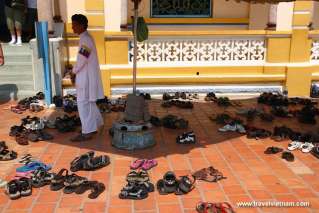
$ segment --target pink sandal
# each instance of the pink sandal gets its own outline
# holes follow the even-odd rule
[[[31,178],[32,176],[32,171],[28,172],[16,172],[16,174],[14,178],[15,179],[17,179],[15,180],[22,178]]]
[[[144,163],[146,160],[144,159],[139,159],[135,160],[132,164],[131,162],[130,168],[133,169],[137,169],[141,167]]]
[[[148,170],[156,166],[157,165],[157,161],[153,159],[149,160],[146,160],[143,164],[141,168],[144,170]]]

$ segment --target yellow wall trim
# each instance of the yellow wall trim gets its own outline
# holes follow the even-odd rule
[[[294,14],[293,19],[293,26],[308,26],[309,22],[310,24],[311,14]]]
[[[145,22],[149,24],[249,24],[249,18],[145,18]],[[131,18],[130,20],[129,18],[128,23],[131,24],[132,22]]]
[[[89,26],[92,27],[104,27],[105,22],[104,18],[104,14],[102,14],[94,15],[90,14],[85,15],[87,16],[89,22]]]
[[[85,7],[86,11],[104,11],[104,0],[85,0]]]
[[[310,11],[312,8],[313,2],[311,1],[295,1],[294,7],[294,11]]]

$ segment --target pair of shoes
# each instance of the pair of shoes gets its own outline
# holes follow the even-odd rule
[[[285,126],[282,126],[278,127],[274,127],[274,129],[273,134],[271,138],[274,140],[280,142],[278,141],[282,141],[284,140],[289,139],[293,132],[291,129]]]
[[[126,181],[127,179],[127,184],[121,191],[119,195],[120,200],[121,199],[127,199],[140,200],[144,199],[148,197],[148,193],[154,191],[154,186],[150,181],[150,179],[148,173],[144,170],[142,170],[138,172],[134,171],[131,171],[127,176]]]
[[[103,155],[95,157],[94,154],[96,154],[92,151],[90,151],[75,158],[70,164],[70,170],[73,172],[79,171],[81,170],[90,171],[98,169],[106,166],[110,164],[110,159],[107,155]]]
[[[221,128],[217,129],[221,132],[227,132],[231,131],[234,132],[238,132],[242,134],[246,133],[245,127],[241,124],[239,123],[233,122],[231,123],[226,125]]]
[[[23,196],[30,196],[32,193],[32,185],[30,179],[26,178],[21,178],[18,180],[12,180],[6,184],[6,194],[11,198],[9,199],[14,200],[18,199]]]
[[[227,202],[212,203],[208,202],[199,202],[196,206],[196,211],[199,213],[231,213],[235,213],[235,211],[231,205]]]
[[[43,110],[45,108],[43,106],[38,103],[31,103],[30,106],[29,110],[32,112],[39,112]]]
[[[292,141],[292,142],[288,144],[288,150],[291,151],[298,149],[300,149],[303,153],[307,153],[311,152],[311,150],[315,147],[312,143],[308,142],[303,143],[303,142],[296,141]]]
[[[176,143],[181,144],[192,144],[196,143],[196,137],[193,131],[189,132],[185,132],[181,135],[177,136],[176,141]]]
[[[194,177],[190,178],[189,176],[183,176],[179,179],[178,180],[174,172],[168,171],[163,177],[163,179],[160,179],[157,183],[157,189],[160,195],[166,195],[172,193],[176,195],[181,195],[186,194],[193,190],[195,188],[194,185],[196,180]]]
[[[45,141],[52,140],[54,137],[50,134],[46,132],[43,130],[35,130],[33,131],[29,131],[28,138],[28,140],[32,142]]]
[[[203,99],[206,101],[216,101],[217,99],[217,98],[214,92],[210,92],[208,93],[207,93],[205,98]]]
[[[165,128],[176,129],[184,129],[188,128],[188,121],[183,119],[184,118],[178,118],[177,116],[173,115],[167,115],[161,119],[162,123]]]
[[[214,168],[215,167],[209,166],[211,167],[201,169],[193,173],[192,176],[197,180],[202,180],[208,182],[216,182],[223,179],[226,179],[221,172]]]
[[[130,168],[133,169],[141,169],[147,171],[145,170],[149,170],[154,167],[157,166],[157,161],[154,159],[139,159],[135,160],[135,161],[131,163]]]
[[[5,142],[6,141],[0,141],[0,161],[8,161],[13,160],[17,158],[17,153],[15,151],[9,150],[8,151],[8,147]]]
[[[33,161],[21,167],[16,168],[16,172],[31,172],[36,170],[40,168],[41,168],[47,171],[51,170],[52,167],[53,166],[49,164],[47,165],[39,161]]]
[[[225,125],[230,123],[234,120],[229,114],[225,113],[221,113],[216,115],[210,116],[209,115],[209,119],[212,121],[217,122],[215,123],[220,124]]]
[[[251,139],[253,138],[257,140],[260,139],[262,139],[270,137],[273,134],[269,131],[261,128],[257,128],[254,127],[250,128],[246,128],[247,136],[247,138]]]
[[[35,170],[31,172],[31,182],[33,187],[38,188],[43,187],[43,186],[51,184],[51,182],[55,175],[54,173],[50,173],[45,169],[42,167],[40,167]]]

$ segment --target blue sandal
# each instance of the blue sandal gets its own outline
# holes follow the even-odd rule
[[[47,171],[49,171],[52,167],[51,165],[47,165],[41,162],[35,161],[33,162],[32,162],[24,166],[20,167],[15,170],[18,172],[27,172],[36,170],[41,167],[42,168]]]

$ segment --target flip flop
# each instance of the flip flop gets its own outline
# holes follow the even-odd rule
[[[20,167],[15,170],[18,172],[24,172],[33,171],[39,168],[40,167],[44,168],[47,171],[51,169],[52,167],[51,165],[47,165],[41,162],[35,161],[33,162],[32,162],[24,166]]]
[[[142,166],[140,167],[144,170],[148,170],[156,166],[157,166],[157,161],[153,159],[149,160],[145,160]]]
[[[283,151],[283,149],[278,147],[269,147],[263,152],[266,154],[276,154]]]
[[[145,161],[145,159],[136,159],[132,164],[131,162],[130,168],[133,169],[137,169],[141,167]]]

